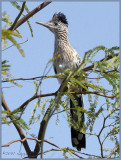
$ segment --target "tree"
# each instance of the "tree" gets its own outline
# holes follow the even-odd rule
[[[17,81],[21,81],[25,82],[27,80],[33,81],[35,85],[35,92],[32,97],[23,102],[21,106],[17,107],[15,110],[11,111],[8,106],[6,102],[4,97],[4,93],[2,91],[2,105],[4,110],[2,110],[2,124],[14,124],[15,127],[21,139],[17,139],[10,142],[7,144],[1,146],[4,147],[11,145],[13,143],[20,141],[23,145],[28,157],[32,157],[36,158],[40,154],[42,159],[44,153],[47,153],[51,151],[61,151],[64,157],[67,158],[69,153],[72,157],[75,156],[80,158],[85,155],[90,158],[100,158],[115,158],[119,156],[119,142],[118,138],[119,132],[119,47],[115,46],[108,49],[104,46],[98,46],[85,53],[81,66],[74,72],[68,70],[62,74],[50,75],[49,77],[45,70],[44,74],[40,77],[24,78],[14,78],[10,72],[10,66],[7,60],[2,61],[2,83],[9,82],[20,87]],[[76,106],[76,101],[74,98],[74,94],[83,94],[87,96],[90,105],[87,109],[83,109],[77,108],[84,112],[87,118],[85,125],[82,131],[88,136],[93,136],[97,137],[98,142],[100,146],[100,155],[78,152],[71,148],[63,148],[52,142],[47,140],[44,138],[49,120],[56,114],[59,115],[65,112],[67,121],[70,126],[74,126],[78,128],[78,124],[74,124],[71,118],[68,105],[68,100],[71,99]],[[25,52],[22,49],[22,44],[18,43],[15,37],[21,38],[22,36],[17,28],[25,22],[27,22],[30,29],[31,34],[33,37],[33,31],[30,22],[27,20],[30,18],[40,10],[52,2],[44,2],[33,10],[29,11],[26,5],[26,2],[22,2],[22,8],[19,3],[15,2],[10,2],[20,11],[13,24],[8,15],[3,12],[2,19],[6,24],[2,30],[2,37],[3,47],[6,47],[2,50],[4,51],[15,45],[23,57]],[[64,79],[63,83],[60,87],[56,92],[50,93],[42,94],[41,87],[42,84],[45,79],[49,79],[51,78],[62,78]],[[37,138],[32,135],[30,137],[26,136],[23,130],[29,130],[32,124],[37,124],[40,120],[40,126]],[[36,99],[37,101],[33,109],[28,125],[26,121],[22,116],[25,114],[27,108],[31,102]],[[94,130],[95,122],[99,120],[100,118],[102,122],[99,132],[95,133]],[[111,149],[109,155],[105,147],[107,143],[112,143],[112,141],[115,145],[115,147]],[[33,140],[37,142],[34,148],[34,151],[31,150],[27,139]],[[71,86],[84,88],[82,92],[71,92]],[[50,148],[52,149],[43,151],[43,143],[47,143],[52,146],[57,149]],[[102,52],[104,56],[101,60],[95,61],[95,56],[100,52]],[[7,40],[11,41],[12,45],[7,48]],[[54,60],[52,58],[44,69],[46,69],[49,63],[50,63]],[[27,15],[23,14],[23,10],[27,10]],[[100,105],[99,102],[103,100],[104,103]],[[19,19],[22,13],[24,18]],[[51,95],[52,99],[46,99]],[[39,108],[39,114],[35,115]],[[103,83],[107,84],[106,86],[102,86]],[[43,101],[42,97],[47,97]],[[69,87],[67,92],[66,87]],[[10,25],[9,29],[6,28]]]

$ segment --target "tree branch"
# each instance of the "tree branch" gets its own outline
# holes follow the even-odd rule
[[[9,81],[13,81],[22,80],[32,80],[44,78],[58,78],[65,79],[62,77],[57,76],[53,75],[55,76],[41,76],[30,78],[20,78],[12,79]],[[5,80],[1,81],[4,82],[10,82],[6,80]]]
[[[17,139],[9,142],[8,144],[2,145],[2,147],[7,147],[16,142],[22,142],[22,143],[26,141],[27,139],[32,140],[34,140],[38,142],[41,142],[42,140],[38,140],[37,138],[30,137],[26,137],[22,139]],[[62,149],[62,148],[58,146],[53,143],[52,143],[47,140],[43,140],[43,141],[57,148]]]
[[[119,144],[118,144],[113,148],[112,152],[105,158],[110,158],[113,153]]]
[[[36,99],[41,97],[56,96],[59,90],[56,91],[56,92],[44,94],[39,95],[35,95],[30,98],[21,105],[21,106],[9,113],[8,113],[7,117],[8,117],[14,112],[18,110],[20,110],[24,109],[25,106],[32,101]],[[79,92],[61,92],[64,94],[68,93],[76,95],[77,94],[94,94],[105,97],[110,98],[112,98],[117,97],[115,95],[111,96],[101,94],[98,92],[86,91],[83,91]]]
[[[118,109],[114,109],[111,113],[112,114],[108,114],[105,118],[104,116],[103,125],[98,135],[97,136],[98,140],[100,144],[101,152],[101,158],[104,158],[103,153],[103,142],[105,141],[101,142],[100,137],[100,136],[102,132],[105,128],[105,126],[106,120]]]
[[[2,147],[7,147],[16,142],[20,142],[24,144],[24,143],[27,139],[34,140],[39,143],[42,142],[42,141],[47,143],[61,150],[62,150],[62,148],[53,143],[48,141],[49,140],[40,140],[36,138],[28,137],[26,137],[22,139],[17,139],[9,142],[8,144],[2,145]],[[29,154],[27,158],[32,157],[30,158],[34,158],[39,154],[36,155],[35,154],[31,155],[29,157]]]
[[[98,93],[100,92],[93,91],[95,92],[89,91],[82,91],[80,92],[66,92],[64,93],[77,94],[94,94],[105,97],[109,98],[113,98],[117,96],[116,95],[110,96],[102,94]]]
[[[29,139],[30,140],[35,140],[37,142],[41,142],[42,140],[38,140],[37,138],[27,137],[23,138],[25,139],[17,139],[9,142],[9,143],[2,145],[2,147],[7,147],[16,142],[21,142],[22,144],[25,140]],[[44,151],[43,154],[51,151],[61,151],[64,149],[62,148],[47,140],[43,140],[45,142],[59,149],[52,149]],[[81,157],[76,153],[78,153],[89,156],[93,156],[99,158],[100,158],[100,156],[88,154],[86,153],[82,153],[78,151],[73,150],[72,154],[76,155],[77,157],[81,158],[83,157]],[[28,157],[23,157],[26,158],[30,158]]]
[[[50,1],[46,1],[44,2],[33,10],[26,15],[18,21],[14,27],[11,27],[7,30],[11,30],[14,31],[16,29],[25,22],[31,17],[45,7],[52,2]]]
[[[22,129],[19,124],[17,124],[13,122],[14,125],[18,132],[20,137],[22,138],[20,139],[24,139],[25,137],[24,133]],[[23,145],[25,149],[28,156],[31,156],[32,153],[28,144],[27,141],[24,141]],[[2,94],[2,105],[4,109],[4,110],[9,111],[11,112],[4,98],[3,93]],[[12,120],[12,119],[10,116],[9,118]]]
[[[14,31],[16,29],[25,22],[31,17],[45,7],[52,2],[48,1],[48,2],[46,1],[44,2],[40,5],[30,12],[17,22],[17,21],[20,17],[21,13],[22,13],[24,8],[25,2],[23,3],[22,8],[20,13],[15,20],[13,24],[8,30]],[[25,137],[25,136],[21,127],[19,126],[21,125],[19,125],[14,122],[13,123],[18,132],[20,137],[22,138],[20,139],[24,139]],[[30,148],[26,140],[23,142],[24,149],[25,147],[26,152],[30,158],[33,154],[33,152],[31,152]],[[2,105],[4,109],[10,112],[11,112],[8,106],[5,101],[3,94],[2,92]],[[8,117],[12,120],[14,120],[10,117],[12,116]]]

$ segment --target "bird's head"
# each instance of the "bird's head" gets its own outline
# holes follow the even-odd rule
[[[50,20],[50,21],[46,23],[40,22],[36,22],[36,23],[41,25],[47,28],[52,32],[55,34],[59,32],[67,32],[68,30],[68,22],[65,15],[63,13],[59,12],[60,13],[55,13],[52,18],[52,20]]]

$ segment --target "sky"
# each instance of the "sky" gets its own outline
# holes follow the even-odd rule
[[[73,48],[79,53],[82,60],[85,52],[99,45],[103,45],[110,49],[113,46],[119,46],[119,2],[53,2],[29,19],[33,30],[34,37],[32,37],[29,29],[27,23],[25,23],[21,26],[18,29],[22,36],[23,36],[21,40],[17,40],[20,42],[28,41],[22,45],[22,47],[25,53],[25,57],[23,58],[15,47],[11,47],[9,50],[2,52],[2,60],[7,59],[11,65],[10,73],[18,78],[30,78],[39,76],[43,75],[43,72],[48,61],[52,58],[54,49],[54,36],[48,29],[36,24],[37,21],[46,22],[50,20],[55,12],[61,12],[65,14],[67,18],[69,24],[68,31],[69,41]],[[9,88],[3,88],[4,95],[7,103],[10,109],[13,110],[21,105],[26,100],[33,96],[35,89],[35,87],[32,81],[18,81],[19,85],[20,84],[24,86],[22,88],[16,87],[10,83],[4,83],[1,87],[11,87]],[[61,147],[68,147],[72,148],[71,144],[71,140],[70,129],[67,122],[64,117],[66,115],[62,114],[59,116],[60,122],[56,126],[56,121],[57,117],[56,115],[50,120],[45,138],[51,141]],[[2,127],[2,144],[5,144],[12,140],[18,139],[20,137],[12,124],[10,126],[4,125]],[[17,142],[8,147],[2,149],[2,158],[19,158],[21,154],[19,153],[21,144]],[[92,135],[91,137],[87,136],[87,148],[82,150],[82,152],[96,154],[96,155],[100,153],[100,148],[96,139]],[[55,92],[59,87],[59,82],[55,79],[48,79],[43,81],[42,86],[42,93],[48,93]],[[13,21],[19,13],[18,10],[11,5],[10,2],[2,2],[2,12],[6,11]],[[32,110],[36,101],[32,101],[27,107],[25,115],[22,117],[28,122]],[[57,153],[53,152],[45,154],[45,158],[63,158],[61,151]],[[33,134],[37,135],[39,128],[39,123],[32,125],[30,130],[24,132],[26,133]],[[30,11],[32,10],[40,4],[40,2],[26,2],[27,5]],[[84,96],[84,101],[85,109],[89,108],[88,107],[87,96]],[[32,150],[34,148],[35,142],[29,141]],[[105,56],[100,54],[97,58],[97,61]],[[48,75],[54,75],[53,67]],[[46,149],[53,148],[48,145],[44,145]],[[95,129],[99,131],[100,127],[98,124]],[[22,146],[21,151],[24,155],[25,152]]]

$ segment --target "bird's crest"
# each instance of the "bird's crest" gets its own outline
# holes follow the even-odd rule
[[[63,13],[59,12],[60,13],[55,13],[53,16],[52,21],[58,21],[59,22],[60,21],[68,26],[68,22],[65,15]]]

